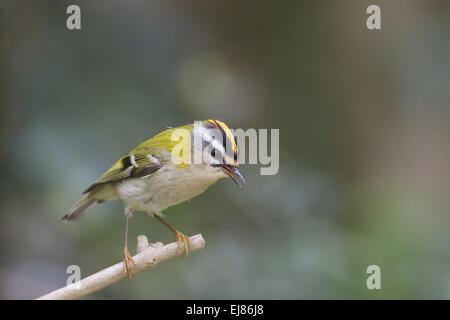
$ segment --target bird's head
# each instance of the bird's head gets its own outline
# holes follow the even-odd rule
[[[217,120],[206,120],[201,122],[201,125],[197,126],[194,124],[193,144],[194,158],[195,156],[195,152],[201,151],[203,163],[217,169],[216,172],[219,176],[230,177],[239,186],[246,181],[238,169],[238,149],[236,140],[231,131],[224,122]]]

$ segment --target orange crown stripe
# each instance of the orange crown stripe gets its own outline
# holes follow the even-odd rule
[[[237,153],[237,146],[235,142],[234,137],[227,125],[223,122],[219,120],[212,120],[210,119],[206,121],[209,122],[213,124],[216,128],[221,129],[222,129],[230,140],[231,141],[234,153]]]
[[[234,137],[227,125],[223,122],[219,120],[215,120],[216,123],[221,126],[224,131],[232,143],[232,145],[234,153],[238,152],[237,151],[237,146],[235,142]]]

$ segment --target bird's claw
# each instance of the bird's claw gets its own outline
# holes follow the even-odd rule
[[[130,281],[131,279],[131,275],[132,275],[131,271],[130,262],[137,266],[136,262],[134,260],[130,254],[127,248],[128,247],[125,247],[124,252],[124,261],[123,259],[125,271]]]
[[[178,243],[180,248],[184,246],[184,250],[179,257],[180,258],[182,258],[184,253],[186,257],[187,260],[189,256],[189,249],[191,245],[190,239],[182,233],[177,230],[175,233],[176,235],[176,240]]]

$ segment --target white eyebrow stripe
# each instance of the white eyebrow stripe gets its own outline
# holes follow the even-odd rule
[[[203,129],[203,136],[202,134],[203,141],[204,141],[211,145],[218,151],[222,154],[226,153],[225,152],[225,148],[222,144],[221,139],[219,139],[217,138],[222,138],[222,135],[220,131],[218,130],[214,131],[217,132],[219,135],[219,137],[214,136],[216,135],[211,135],[210,132],[211,129]],[[214,137],[215,139],[212,138]]]
[[[205,132],[202,136],[203,140],[207,142],[211,142],[212,140],[212,136],[208,133]]]
[[[203,140],[209,142],[213,140],[214,137],[215,139],[216,140],[222,140],[223,138],[222,132],[218,129],[212,128],[203,128],[202,133]],[[211,134],[212,133],[214,134]]]
[[[133,167],[138,168],[138,165],[135,159],[135,155],[132,153],[130,156],[130,161],[133,166]]]
[[[225,149],[224,148],[220,142],[216,140],[215,140],[211,142],[211,145],[218,151],[222,154],[224,154]]]

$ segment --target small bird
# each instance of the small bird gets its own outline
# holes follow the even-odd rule
[[[207,120],[175,128],[169,128],[137,146],[130,152],[122,157],[84,192],[84,197],[62,216],[62,220],[78,220],[92,205],[107,201],[122,200],[124,204],[126,221],[125,228],[125,242],[123,256],[124,266],[127,276],[131,280],[131,273],[130,262],[136,264],[127,249],[128,221],[134,211],[143,211],[156,218],[174,233],[180,246],[184,246],[184,253],[188,258],[190,242],[189,238],[172,226],[162,218],[161,212],[171,206],[181,203],[202,193],[210,186],[222,178],[231,177],[239,187],[245,180],[238,169],[237,154],[238,150],[235,138],[225,123],[218,120]],[[201,151],[200,161],[194,161],[194,152]],[[180,148],[180,144],[186,148]]]

